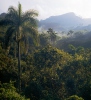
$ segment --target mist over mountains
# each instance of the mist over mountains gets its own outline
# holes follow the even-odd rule
[[[76,15],[74,14],[76,13],[71,12],[69,13],[68,13],[61,15],[55,16],[51,16],[48,18],[44,20],[40,20],[38,24],[39,30],[48,30],[48,28],[53,28],[53,30],[58,31],[63,31],[76,30],[76,31],[83,30],[87,30],[91,31],[91,18],[82,18]],[[7,14],[4,13],[0,14],[0,18],[1,20],[4,16],[5,18],[5,15]]]
[[[54,16],[52,16],[44,20],[39,21],[39,27],[45,30],[49,29],[47,28],[52,28],[56,31],[63,31],[72,30],[70,29],[75,30],[91,30],[91,18],[84,18],[84,19],[80,17],[75,15],[73,12],[69,12],[71,13],[67,13],[62,15]]]

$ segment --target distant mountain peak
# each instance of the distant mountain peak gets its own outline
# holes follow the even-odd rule
[[[82,23],[82,19],[74,14],[73,12],[71,12],[61,15],[56,16],[52,16],[44,20],[40,21],[40,26],[43,26],[44,29],[53,28],[55,30],[61,30],[62,29],[63,30],[68,29],[72,27],[74,27]]]
[[[60,14],[62,15],[50,16],[49,18],[55,17],[59,17],[66,16],[67,17],[68,16],[73,17],[71,16],[76,16],[76,14],[73,12],[68,12],[70,13]],[[79,16],[77,16],[77,17],[78,17]],[[48,18],[47,17],[47,19],[48,19]]]

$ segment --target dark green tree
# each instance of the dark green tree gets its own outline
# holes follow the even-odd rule
[[[52,28],[49,28],[47,32],[48,32],[50,36],[50,41],[52,45],[53,43],[53,46],[55,42],[57,37],[55,32],[54,32]]]
[[[40,46],[44,47],[45,46],[49,44],[48,37],[48,35],[43,33],[39,35],[40,42]]]

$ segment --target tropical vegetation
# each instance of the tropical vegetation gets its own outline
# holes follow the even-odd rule
[[[0,19],[0,100],[90,100],[91,98],[91,49],[89,44],[88,46],[89,48],[83,45],[80,45],[80,42],[78,44],[74,45],[74,43],[68,41],[75,39],[73,41],[78,42],[76,40],[79,35],[74,35],[75,36],[74,38],[72,34],[76,33],[77,34],[77,32],[69,31],[67,37],[63,38],[57,35],[59,33],[57,33],[51,28],[50,28],[45,32],[40,32],[38,31],[38,27],[37,25],[38,21],[36,18],[38,15],[37,11],[33,10],[30,10],[24,13],[22,10],[21,4],[19,3],[17,8],[13,7],[13,6],[9,8],[4,18]],[[80,38],[81,37],[85,35],[80,34]],[[90,44],[90,39],[89,42]]]

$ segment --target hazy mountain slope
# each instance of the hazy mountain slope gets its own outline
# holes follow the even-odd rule
[[[69,51],[69,44],[71,44],[75,46],[75,47],[79,47],[80,46],[86,48],[91,48],[91,32],[89,32],[89,33],[81,35],[75,36],[77,37],[72,37],[59,40],[56,45],[58,49],[59,48],[62,49],[66,51]]]
[[[72,12],[71,13],[67,13],[62,15],[56,16],[52,16],[44,20],[41,20],[39,23],[39,27],[43,27],[44,29],[48,29],[49,27],[53,28],[53,29],[58,31],[62,30],[77,29],[77,27],[81,27],[80,28],[84,26],[86,26],[90,24],[91,24],[91,19],[90,18],[88,19],[82,19],[81,17],[77,16]]]

